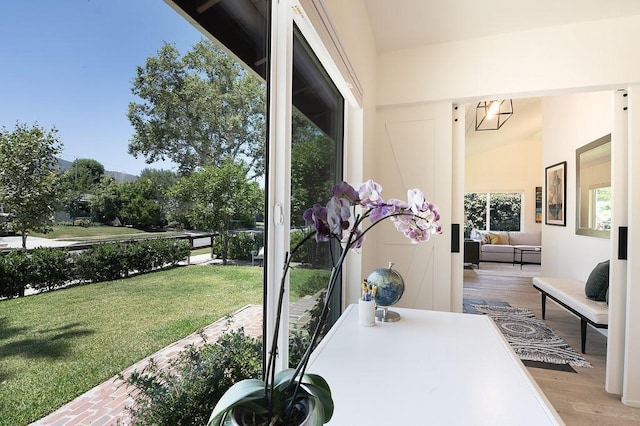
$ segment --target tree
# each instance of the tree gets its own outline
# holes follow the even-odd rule
[[[261,190],[256,182],[246,181],[246,167],[229,160],[225,160],[220,167],[206,167],[180,179],[172,189],[171,194],[175,200],[174,205],[183,212],[195,228],[212,232],[219,232],[222,240],[222,253],[223,263],[227,264],[228,242],[228,235],[234,220],[245,220],[255,217],[256,212],[262,209],[264,197]]]
[[[63,181],[76,190],[87,193],[92,192],[93,190],[100,182],[105,173],[104,167],[101,163],[94,159],[75,159],[71,164],[68,170],[65,171],[63,175]]]
[[[300,112],[293,112],[292,136],[291,171],[291,220],[292,226],[304,226],[303,214],[306,209],[315,204],[325,204],[333,186],[336,182],[335,151],[335,143],[309,121]]]
[[[112,176],[103,176],[103,177],[98,185],[94,190],[94,196],[91,198],[90,203],[91,214],[92,220],[103,224],[112,222],[119,216],[121,205],[120,186]]]
[[[141,229],[145,229],[162,226],[165,218],[165,211],[164,206],[160,202],[161,197],[159,188],[154,183],[151,179],[145,179],[141,178],[133,182],[125,182],[120,185],[120,194],[121,200],[120,219],[126,224]]]
[[[0,198],[0,204],[3,204],[4,210],[12,215],[13,229],[22,235],[22,247],[26,250],[27,231],[32,230],[46,233],[51,230],[54,214],[54,207],[59,180],[56,155],[62,151],[62,144],[58,139],[55,127],[48,131],[35,124],[30,127],[18,122],[11,133],[4,126],[0,132]]]
[[[75,218],[80,215],[88,215],[90,207],[87,197],[88,194],[92,194],[98,186],[105,172],[104,166],[96,160],[92,159],[76,159],[71,163],[70,168],[62,174],[60,194],[59,200],[62,208],[71,216],[72,224],[75,224]]]
[[[165,43],[155,57],[148,58],[144,67],[138,67],[131,92],[140,98],[142,102],[129,104],[128,117],[135,130],[127,151],[136,157],[141,154],[149,164],[160,159],[169,159],[179,165],[179,173],[183,175],[205,166],[220,166],[225,159],[230,158],[247,163],[248,178],[264,175],[265,105],[265,90],[263,84],[209,40],[203,39],[182,57],[173,45]]]

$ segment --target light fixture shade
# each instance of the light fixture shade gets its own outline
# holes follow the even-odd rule
[[[479,102],[476,108],[476,120],[475,129],[476,131],[489,130],[499,130],[505,122],[513,115],[513,104],[511,99],[506,100],[496,100]]]

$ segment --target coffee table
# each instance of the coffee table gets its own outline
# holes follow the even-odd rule
[[[522,270],[522,264],[529,263],[534,263],[532,262],[525,262],[524,259],[525,254],[530,253],[541,253],[542,248],[535,246],[514,246],[513,264],[519,263]],[[517,254],[520,253],[519,260],[517,262],[518,257]]]

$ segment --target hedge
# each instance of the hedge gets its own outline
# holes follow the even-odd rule
[[[86,283],[113,280],[126,277],[133,272],[144,273],[160,268],[175,265],[189,256],[190,246],[188,241],[172,239],[155,239],[138,241],[97,244],[86,250],[78,252],[71,252],[67,249],[59,248],[37,248],[30,252],[14,250],[0,256],[0,298],[11,298],[24,295],[24,291],[28,287],[38,290],[52,290],[74,282]]]

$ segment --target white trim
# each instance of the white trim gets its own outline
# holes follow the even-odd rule
[[[344,52],[339,53],[337,48],[340,44],[323,5],[319,1],[304,0],[305,7],[297,0],[288,0],[293,16],[293,20],[316,55],[343,97],[348,100],[350,104],[361,106],[362,98],[362,89]],[[323,38],[319,33],[319,31],[332,40],[332,54],[323,42]],[[341,64],[343,69],[348,68],[351,72],[343,72],[337,63]],[[321,27],[318,31],[314,25]],[[319,13],[320,9],[324,12]]]
[[[268,190],[267,197],[268,241],[265,242],[267,255],[265,260],[267,297],[264,301],[268,313],[265,319],[265,337],[267,352],[271,347],[278,297],[279,286],[283,272],[282,267],[285,260],[285,252],[289,250],[290,238],[289,231],[290,227],[291,137],[291,119],[292,109],[291,105],[292,79],[293,24],[290,8],[284,2],[272,1],[270,84],[269,124],[268,163],[266,186]],[[288,368],[289,302],[289,287],[287,282],[281,320],[278,345],[279,349],[276,364],[276,370]]]

